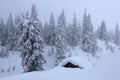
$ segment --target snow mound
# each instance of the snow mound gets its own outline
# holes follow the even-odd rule
[[[77,57],[66,58],[68,59],[63,60],[60,64],[60,66],[63,66],[67,64],[68,63],[72,63],[72,64],[77,66],[81,69],[86,69],[94,67],[92,65],[87,58],[83,57],[78,56],[80,57],[75,56]]]

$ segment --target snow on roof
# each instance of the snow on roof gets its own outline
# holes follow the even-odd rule
[[[64,60],[60,63],[60,66],[64,66],[66,64],[70,62],[71,63],[74,65],[78,66],[83,69],[93,68],[92,67],[92,65],[89,61],[89,60],[84,57],[79,57],[75,56],[77,57],[71,57]]]

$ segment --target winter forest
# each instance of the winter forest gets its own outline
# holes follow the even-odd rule
[[[73,14],[73,18],[70,23],[66,21],[66,14],[64,9],[61,9],[61,12],[57,18],[55,17],[53,12],[51,12],[48,22],[43,22],[39,19],[38,14],[37,8],[35,4],[34,4],[32,5],[31,6],[31,10],[23,13],[18,14],[15,18],[13,18],[11,13],[10,13],[8,18],[5,22],[3,18],[0,19],[0,80],[41,80],[76,80],[88,80],[85,76],[91,76],[89,80],[103,80],[108,79],[112,80],[114,78],[115,80],[119,80],[120,78],[119,76],[117,76],[120,72],[119,63],[112,62],[110,62],[115,60],[119,61],[120,55],[120,32],[119,25],[116,21],[115,29],[113,30],[109,30],[106,24],[106,21],[103,19],[96,29],[94,27],[91,18],[91,14],[87,10],[87,8],[84,10],[83,15],[79,21],[79,19],[76,14],[76,13]],[[100,78],[101,73],[107,74],[105,79],[102,75],[102,78]],[[109,65],[110,67],[111,65],[110,70],[111,71],[107,72]],[[116,75],[108,74],[106,73],[111,73],[110,72]],[[105,64],[107,65],[104,67],[100,65],[104,65]],[[113,68],[118,68],[115,70],[111,70],[111,69],[115,69]],[[97,76],[94,79],[93,75]],[[113,75],[112,76],[108,78],[109,75]],[[96,66],[100,66],[99,65],[101,66],[96,68]],[[107,55],[111,57],[109,57],[105,56]],[[107,67],[108,63],[112,63],[108,65]],[[104,68],[106,72],[104,73]],[[117,56],[118,58],[115,57]],[[114,72],[117,71],[119,72]],[[90,73],[93,72],[92,74]],[[18,74],[17,76],[15,75]]]

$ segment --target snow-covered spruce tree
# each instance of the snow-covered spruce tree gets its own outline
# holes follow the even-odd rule
[[[25,14],[25,18],[28,19],[30,18],[28,10]]]
[[[96,39],[94,35],[93,28],[90,17],[90,15],[87,16],[86,11],[84,14],[83,23],[82,28],[83,26],[82,35],[82,50],[86,52],[92,53],[93,56],[95,56],[95,53],[97,48]]]
[[[100,34],[100,40],[104,40],[106,43],[108,40],[107,33],[105,21],[102,21],[100,28],[100,32],[99,30]]]
[[[1,17],[0,24],[0,37],[1,45],[4,46],[5,46],[6,38],[6,30],[4,22],[2,18]]]
[[[80,36],[80,30],[79,32],[80,28],[79,30],[80,26],[78,26],[77,17],[76,19],[76,14],[74,14],[74,16],[72,24],[70,28],[69,27],[70,34],[69,32],[70,37],[69,35],[70,39],[69,37],[70,43],[69,41],[70,46],[77,46],[79,44]]]
[[[3,46],[5,46],[6,38],[6,30],[3,19],[1,17],[0,24],[0,57],[4,58],[4,57],[8,56],[8,49],[7,51],[6,47]]]
[[[114,34],[112,29],[110,32],[109,30],[107,36],[108,34],[108,41],[114,43]]]
[[[49,37],[50,35],[50,40],[49,45],[55,45],[56,32],[55,25],[55,21],[53,13],[51,13],[50,18],[49,27],[50,25],[49,29],[50,27],[49,31],[50,29],[49,33],[50,31]]]
[[[39,25],[39,23],[36,16],[35,17],[36,13],[34,15],[34,12],[30,13],[35,16],[31,16],[30,19],[23,19],[24,23],[23,21],[21,28],[22,26],[22,34],[20,38],[19,39],[19,45],[20,49],[19,50],[21,51],[22,55],[21,54],[22,58],[22,63],[24,70],[24,72],[39,71],[43,70],[43,64],[46,63],[45,59],[43,55],[43,46],[44,46],[43,44],[44,42],[42,38],[41,31],[39,28],[38,23]],[[32,6],[32,11],[34,11],[33,9],[35,9],[34,6]]]
[[[100,32],[101,28],[100,25],[97,30],[96,28],[95,35],[97,39],[100,39],[100,34],[101,30]]]
[[[56,33],[56,26],[55,28],[56,24],[55,26],[55,21],[53,13],[51,13],[50,18],[49,25],[46,21],[45,23],[43,32],[43,36],[45,41],[47,45],[54,46],[55,45]]]
[[[24,72],[28,72],[35,71],[43,70],[43,64],[45,63],[45,59],[42,53],[43,53],[43,39],[41,37],[41,33],[38,28],[38,27],[34,25],[34,23],[28,20],[28,21],[23,23],[23,32],[19,40],[20,50],[22,54],[22,63],[24,70]]]
[[[30,19],[34,24],[34,25],[38,26],[38,28],[42,33],[43,29],[42,26],[42,22],[39,21],[37,11],[35,4],[32,4],[31,12]],[[26,16],[27,16],[27,15],[26,14]],[[28,16],[29,16],[29,15],[28,14]],[[28,18],[29,20],[29,17]]]
[[[65,31],[66,23],[65,15],[63,9],[62,12],[60,16],[58,17],[57,24],[57,35],[55,44],[56,50],[57,51],[56,54],[56,61],[55,65],[57,65],[65,58],[66,46],[65,36],[65,32],[63,31]]]
[[[14,41],[15,36],[14,32],[15,34],[15,28],[14,23],[12,17],[12,15],[10,14],[8,19],[6,23],[6,33],[7,31],[6,35],[7,33],[6,37],[7,37],[6,45],[8,48],[8,49],[12,50],[15,44],[14,45],[15,41],[14,43],[15,39]]]
[[[78,45],[80,45],[81,47],[82,43],[82,32],[81,23],[79,21],[78,28],[78,40],[79,38]]]
[[[116,24],[115,31],[114,42],[118,47],[120,44],[120,32],[118,24]]]
[[[45,22],[43,31],[42,35],[43,33],[43,38],[46,44],[48,45],[50,41],[48,40],[50,40],[49,31],[49,26],[47,22]]]
[[[19,27],[19,26],[21,22],[21,16],[19,15],[18,14],[15,18],[15,27]]]
[[[18,45],[18,41],[21,36],[22,35],[24,26],[23,27],[24,21],[25,16],[24,19],[22,16],[18,15],[15,17],[15,43],[14,50],[18,50],[20,46]]]
[[[67,37],[66,38],[69,45],[72,46],[77,46],[79,43],[81,30],[80,32],[80,26],[78,26],[76,15],[74,14],[73,22],[72,23],[68,28],[66,32],[68,33],[66,33]]]
[[[32,4],[31,15],[30,17],[32,21],[39,19],[38,18],[37,12],[35,4]]]

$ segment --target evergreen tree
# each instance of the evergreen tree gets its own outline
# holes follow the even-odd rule
[[[22,20],[21,21],[21,16],[19,15],[18,14],[15,18],[15,27],[19,27],[20,24]]]
[[[4,46],[5,46],[6,34],[6,30],[3,19],[1,17],[0,24],[0,37],[1,45]]]
[[[56,32],[55,21],[53,13],[51,13],[50,17],[49,26],[47,22],[45,23],[44,28],[44,34],[43,32],[44,39],[47,44],[47,45],[51,45],[54,46],[55,44]],[[47,33],[46,34],[46,32],[47,32]]]
[[[30,18],[28,10],[25,14],[25,18],[27,19],[31,19]],[[31,13],[31,17],[32,19],[32,15]]]
[[[15,35],[15,28],[14,23],[12,17],[12,15],[10,14],[8,19],[6,23],[6,37],[7,39],[6,44],[8,48],[8,49],[12,50],[15,44],[14,45],[15,41],[14,43],[15,39],[14,41]]]
[[[79,42],[78,40],[78,45],[80,45],[81,47],[82,43],[82,32],[81,23],[79,21],[78,28],[78,38]]]
[[[30,18],[33,22],[38,20],[38,16],[35,4],[32,4],[31,13],[31,14]]]
[[[118,47],[120,44],[120,32],[118,24],[116,24],[115,31],[114,42]]]
[[[17,41],[21,35],[22,34],[22,30],[23,26],[22,28],[23,25],[21,25],[25,22],[22,20],[22,16],[18,15],[15,17],[15,33],[16,37],[15,40]]]
[[[45,22],[43,32],[43,38],[46,44],[48,45],[50,41],[48,40],[50,40],[49,31],[49,26],[47,22]]]
[[[24,70],[24,72],[38,71],[41,70],[39,71],[43,70],[43,64],[46,63],[45,59],[43,55],[43,46],[44,46],[43,44],[44,42],[42,38],[42,34],[41,30],[42,28],[40,27],[40,23],[37,17],[37,13],[35,5],[32,5],[31,14],[30,20],[28,15],[27,19],[26,17],[23,17],[22,24],[21,22],[20,29],[22,34],[21,35],[19,39],[19,50],[21,51],[22,55],[22,63]]]
[[[33,22],[35,26],[37,26],[40,31],[42,32],[43,28],[42,29],[43,25],[42,27],[42,22],[39,21],[37,11],[35,4],[32,4],[31,13],[30,18],[31,22]],[[29,14],[28,11],[25,15],[26,19],[29,19]]]
[[[58,65],[65,57],[66,48],[65,35],[65,33],[66,21],[63,9],[62,12],[60,16],[58,17],[57,26],[57,35],[55,45],[57,51],[56,56],[56,61],[55,65]]]
[[[50,18],[50,26],[49,24],[50,28],[49,31],[50,29],[49,33],[50,32],[49,36],[50,34],[50,40],[49,44],[51,45],[55,45],[56,32],[55,25],[55,21],[53,13],[51,13]]]
[[[96,48],[97,48],[96,39],[94,35],[93,28],[90,17],[90,15],[87,16],[86,11],[85,11],[83,20],[83,24],[82,37],[82,49],[83,51],[92,53],[93,56],[95,56]]]
[[[23,26],[24,20],[22,20],[26,17],[22,18],[22,16],[18,15],[15,17],[15,43],[14,50],[18,50],[19,47],[17,43],[18,43],[18,41],[21,36],[23,32],[23,28],[25,28]]]
[[[102,21],[100,28],[100,40],[103,40],[107,42],[108,41],[107,37],[107,33],[105,21]]]
[[[23,26],[23,32],[19,40],[19,44],[20,50],[22,54],[22,63],[24,70],[24,72],[29,72],[34,71],[43,70],[43,64],[45,63],[45,59],[42,53],[43,53],[43,39],[41,37],[41,33],[38,28],[38,27],[34,25],[34,23],[28,20],[27,22],[24,22],[22,28]]]
[[[107,33],[108,37],[108,41],[114,43],[114,34],[112,29],[111,31],[110,31]]]
[[[80,36],[80,30],[79,32],[80,28],[79,30],[80,26],[78,26],[76,15],[74,13],[74,16],[72,24],[68,27],[67,32],[67,41],[70,46],[77,46],[79,44]]]
[[[54,28],[55,28],[55,21],[53,13],[51,13],[50,18],[50,26]]]

